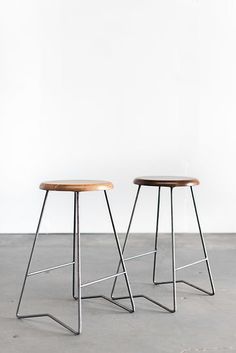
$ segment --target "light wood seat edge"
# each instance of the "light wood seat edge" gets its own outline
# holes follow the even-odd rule
[[[109,190],[113,188],[113,186],[112,182],[107,181],[91,180],[60,180],[56,181],[46,181],[41,183],[39,187],[40,189],[48,191],[68,191],[77,192],[96,191],[102,191]]]

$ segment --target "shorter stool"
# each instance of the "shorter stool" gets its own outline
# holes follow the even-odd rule
[[[42,208],[33,244],[22,287],[16,313],[17,318],[49,317],[73,333],[79,335],[82,330],[82,322],[81,299],[102,298],[130,312],[134,312],[135,309],[133,299],[128,277],[119,241],[116,231],[110,207],[106,190],[113,189],[113,183],[106,181],[84,180],[68,181],[55,181],[45,182],[40,185],[40,189],[46,190]],[[104,191],[105,198],[115,238],[117,248],[121,265],[122,265],[122,272],[118,272],[115,274],[89,282],[82,284],[81,281],[81,260],[80,249],[81,251],[80,243],[79,198],[80,192],[92,191],[96,191],[100,190]],[[32,272],[29,272],[30,267],[34,250],[39,233],[40,226],[47,198],[49,191],[55,191],[74,192],[74,211],[73,234],[73,250],[72,261],[68,263]],[[73,270],[72,277],[72,294],[78,305],[77,311],[78,315],[78,328],[74,329],[63,322],[51,314],[49,313],[38,313],[23,315],[19,314],[19,311],[24,291],[27,278],[37,274],[64,267],[71,265]],[[131,305],[131,309],[103,295],[97,295],[82,297],[81,292],[82,288],[102,281],[116,277],[122,275],[124,275]],[[77,280],[77,286],[75,286],[75,280]],[[75,290],[77,290],[77,294],[75,294]]]
[[[154,254],[153,273],[153,282],[155,285],[168,284],[172,284],[173,288],[173,307],[170,308],[142,294],[133,295],[134,298],[142,297],[172,313],[177,310],[176,283],[183,283],[188,285],[209,295],[214,295],[215,291],[208,257],[203,235],[201,229],[199,218],[193,191],[193,186],[198,185],[199,181],[195,178],[183,177],[169,177],[149,176],[145,177],[139,177],[133,180],[138,186],[137,192],[128,227],[123,247],[123,253],[125,251],[133,218],[141,186],[147,186],[158,187],[156,229],[154,250],[123,259],[126,261],[138,258],[139,257],[147,255]],[[175,187],[189,187],[190,189],[194,208],[199,231],[202,246],[204,255],[204,258],[189,264],[176,268],[175,242],[174,221],[173,196],[173,192]],[[155,278],[156,270],[156,265],[158,246],[158,230],[159,220],[160,202],[161,188],[168,187],[170,190],[171,214],[171,236],[172,244],[171,242],[172,258],[172,281],[157,282]],[[209,277],[211,288],[210,292],[184,280],[176,280],[176,272],[187,267],[201,263],[205,261]],[[124,296],[120,297],[115,297],[114,294],[117,278],[115,278],[111,294],[113,299],[124,299],[129,298]],[[119,271],[121,263],[119,263],[117,271]]]

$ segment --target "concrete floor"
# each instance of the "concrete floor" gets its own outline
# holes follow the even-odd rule
[[[219,352],[217,353],[236,352],[236,235],[208,234],[206,240],[217,292],[213,297],[208,296],[182,284],[178,284],[178,313],[171,314],[143,299],[136,299],[136,312],[132,315],[101,299],[83,300],[83,333],[76,337],[48,318],[27,319],[19,320],[15,318],[15,311],[25,269],[32,243],[32,235],[0,235],[0,352],[9,353],[67,352],[98,353],[116,353],[120,352],[139,353],[149,352],[170,353]],[[29,278],[20,313],[49,312],[72,325],[76,325],[76,302],[71,299],[71,268],[68,267]],[[114,240],[112,235],[82,235],[83,283],[94,279],[114,273],[117,265],[117,255],[113,248]],[[31,270],[39,269],[71,261],[71,235],[40,235]],[[152,256],[127,262],[133,293],[144,293],[166,304],[171,304],[171,286],[167,285],[159,287],[152,285]],[[177,266],[202,258],[199,239],[196,235],[178,234],[177,239]],[[169,236],[163,235],[160,239],[160,252],[158,264],[160,280],[170,279],[170,261]],[[130,240],[126,256],[153,249],[153,235],[136,234]],[[204,263],[178,272],[178,276],[208,288],[208,283]],[[109,280],[83,289],[83,295],[108,294],[113,280]],[[123,280],[120,276],[116,294],[126,294]]]

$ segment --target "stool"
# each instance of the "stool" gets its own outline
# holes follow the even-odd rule
[[[113,188],[113,183],[106,181],[84,180],[66,181],[50,181],[41,183],[40,188],[41,189],[46,191],[39,219],[37,229],[35,234],[32,248],[29,259],[17,308],[16,315],[19,319],[23,318],[48,317],[55,321],[76,335],[80,334],[82,330],[82,322],[81,299],[102,298],[130,312],[134,312],[135,308],[126,268],[123,257],[118,237],[116,231],[106,190],[109,190]],[[95,191],[100,190],[104,191],[105,198],[112,226],[121,266],[122,264],[122,271],[112,275],[89,282],[81,284],[81,268],[80,243],[79,198],[80,192]],[[47,198],[49,191],[67,191],[74,193],[74,209],[73,232],[73,249],[72,262],[33,272],[29,272],[30,267],[34,250],[39,233],[40,227]],[[69,326],[54,316],[49,313],[21,315],[19,313],[21,303],[27,278],[34,275],[71,265],[73,270],[72,279],[72,294],[74,299],[77,300],[78,306],[78,326],[77,330]],[[82,297],[81,294],[81,288],[115,277],[119,276],[124,275],[128,291],[131,304],[131,309],[103,295],[97,295]],[[77,289],[75,286],[75,280],[77,280]],[[75,288],[77,291],[77,296],[75,295]]]
[[[135,298],[142,297],[172,313],[177,310],[176,287],[176,283],[183,283],[203,292],[209,295],[214,295],[215,291],[208,257],[203,235],[201,229],[200,223],[193,191],[193,186],[198,185],[199,184],[199,180],[195,178],[181,177],[170,177],[148,176],[146,177],[139,177],[134,180],[134,184],[138,185],[137,191],[126,235],[122,251],[124,253],[126,247],[133,218],[141,186],[149,186],[158,187],[157,208],[156,228],[154,249],[155,250],[133,256],[123,259],[126,261],[147,255],[154,254],[153,273],[153,282],[155,285],[168,284],[172,284],[173,288],[173,308],[170,308],[152,299],[145,295],[140,294],[132,296]],[[175,244],[174,221],[173,198],[173,192],[175,187],[190,187],[191,194],[196,217],[204,256],[204,258],[198,261],[176,268]],[[156,280],[156,265],[158,245],[158,231],[159,217],[161,189],[161,187],[168,187],[170,190],[171,212],[171,232],[172,264],[172,281],[158,282]],[[210,292],[184,280],[176,280],[176,272],[184,268],[200,263],[205,261],[209,277],[211,288]],[[115,277],[111,294],[113,299],[124,299],[128,297],[114,297],[114,292],[117,280]],[[121,264],[119,263],[117,270],[118,272]]]

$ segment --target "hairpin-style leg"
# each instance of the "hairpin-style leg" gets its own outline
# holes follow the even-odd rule
[[[207,268],[208,273],[211,287],[211,292],[209,292],[203,291],[210,295],[214,295],[215,293],[215,289],[211,271],[209,260],[205,243],[204,237],[202,232],[199,218],[196,204],[193,189],[192,185],[190,188],[195,212],[198,226],[199,230],[199,234],[200,236],[204,254]],[[199,287],[193,286],[196,288],[201,290]]]
[[[106,280],[118,277],[119,276],[124,275],[129,295],[128,294],[127,299],[130,299],[131,304],[131,308],[128,307],[104,295],[102,295],[82,296],[81,299],[91,299],[100,298],[104,299],[117,306],[131,313],[133,313],[135,309],[135,307],[128,277],[127,272],[122,253],[118,236],[116,232],[111,210],[108,199],[107,193],[108,192],[104,191],[105,198],[108,209],[111,222],[113,231],[115,238],[118,251],[119,255],[119,260],[122,266],[122,272],[117,272],[116,274],[112,275],[87,283],[81,285],[81,288],[90,285]]]
[[[22,317],[19,313],[19,311],[23,295],[26,283],[27,278],[28,276],[31,263],[36,243],[39,233],[41,223],[47,199],[48,193],[48,191],[46,191],[42,207],[38,223],[34,239],[30,255],[26,271],[24,278],[22,287],[18,303],[16,313],[17,318],[22,318]]]
[[[156,228],[155,241],[154,250],[155,250],[154,254],[153,271],[153,282],[155,285],[156,279],[156,262],[157,258],[158,240],[158,235],[159,223],[160,205],[160,199],[161,187],[158,187],[158,192],[157,207],[157,211]]]
[[[174,215],[173,194],[173,187],[170,187],[170,191],[171,211],[171,249],[172,255],[171,253],[172,271],[172,281],[164,282],[156,282],[155,279],[154,275],[153,277],[153,282],[155,285],[160,284],[172,284],[173,288],[172,293],[173,291],[173,308],[168,308],[167,310],[172,313],[174,313],[177,309],[177,304],[176,287],[176,283],[178,282],[176,279],[176,264],[175,245],[175,241],[174,220]],[[158,199],[157,224],[157,232],[156,234],[158,233],[158,224],[159,212],[160,192],[159,195]],[[156,235],[156,239],[157,239],[157,235]]]
[[[78,327],[77,334],[80,334],[82,331],[82,319],[81,300],[81,257],[80,234],[80,230],[79,211],[79,192],[76,192],[76,223],[77,227],[76,234],[77,254],[77,283],[78,303]]]
[[[16,312],[17,319],[27,318],[44,317],[48,317],[50,318],[59,324],[73,333],[77,335],[81,332],[81,299],[78,302],[78,329],[76,330],[66,324],[54,316],[49,313],[39,313],[24,315],[19,314],[19,311],[27,279],[30,276],[38,274],[50,269],[51,268],[47,269],[30,273],[29,272],[30,267],[36,243],[39,233],[41,223],[46,202],[49,190],[46,192],[38,224],[35,236],[27,267],[24,279]],[[77,216],[77,253],[78,275],[78,296],[81,298],[80,287],[81,280],[80,273],[80,244],[79,221],[79,215],[78,196],[77,192],[76,202]],[[51,269],[56,269],[62,267],[67,266],[73,264],[68,262],[68,264],[52,267]]]
[[[75,265],[76,247],[76,222],[77,214],[76,216],[77,210],[77,196],[75,191],[74,193],[74,203],[73,222],[73,236],[72,243],[73,241],[72,248],[72,263],[73,261],[72,270],[72,295],[75,300],[79,299],[78,298],[77,294],[75,292],[75,280],[76,270]]]
[[[135,199],[129,223],[128,228],[123,246],[122,252],[124,253],[126,247],[133,218],[139,193],[141,186],[139,184]],[[136,294],[132,296],[134,297],[132,298],[143,298],[164,309],[171,313],[175,311],[175,307],[174,309],[170,308],[143,294]],[[158,225],[158,221],[157,222],[157,226],[155,244],[155,250],[142,254],[141,254],[127,258],[124,259],[125,261],[134,259],[143,256],[150,255],[154,253],[155,254],[157,250],[156,248],[157,244]],[[113,284],[112,293],[112,298],[115,300],[125,299],[129,298],[128,296],[124,296],[114,297],[113,295],[116,283],[116,277]],[[160,189],[159,188],[158,206],[158,210],[157,212],[158,216],[158,220],[159,220],[160,193]],[[174,241],[173,222],[171,223],[172,227],[172,248],[174,245]],[[174,275],[173,276],[173,290],[176,290],[176,287],[174,279]],[[173,212],[171,214],[171,220],[173,220]],[[119,271],[120,265],[120,263],[119,263],[117,271]],[[171,210],[173,211],[173,207],[172,203],[171,204]],[[171,202],[172,202],[172,191],[171,193]],[[174,271],[173,271],[173,275],[176,272]],[[174,262],[173,267],[175,264]],[[155,262],[155,257],[154,260]]]
[[[173,199],[173,189],[171,186],[170,190],[171,198],[171,230],[172,248],[172,271],[173,289],[173,308],[172,312],[175,312],[177,308],[176,291],[176,272],[175,249],[175,241],[174,222],[174,218]]]
[[[113,219],[109,203],[108,198],[106,191],[104,191],[106,201],[112,225],[113,231],[115,238],[119,255],[120,259],[120,262],[123,270],[127,288],[128,289],[129,297],[131,304],[132,308],[131,312],[134,312],[135,310],[135,306],[130,286],[129,279],[127,273],[126,267],[123,256],[120,244],[119,239],[117,235]],[[115,279],[117,278],[116,276]]]
[[[211,272],[209,261],[206,247],[203,234],[202,232],[200,223],[196,204],[193,191],[193,187],[191,186],[190,188],[196,217],[200,236],[204,254],[204,258],[202,259],[186,265],[175,268],[175,272],[191,266],[204,262],[206,262],[207,269],[210,281],[211,289],[211,291],[206,290],[187,281],[183,280],[176,280],[176,283],[182,283],[192,287],[206,294],[211,295],[211,296],[215,294],[215,291],[214,284]],[[165,284],[169,284],[174,283],[171,281],[167,281],[163,282],[156,282],[154,283],[158,285]]]
[[[135,198],[135,199],[131,215],[127,231],[123,246],[122,247],[122,254],[124,254],[125,249],[128,239],[132,222],[136,206],[140,190],[141,186],[139,184],[137,191]],[[113,296],[117,280],[117,276],[114,280],[111,292],[111,296],[113,299]],[[121,261],[120,260],[117,268],[117,272],[115,273],[118,273],[120,269],[121,263]]]

